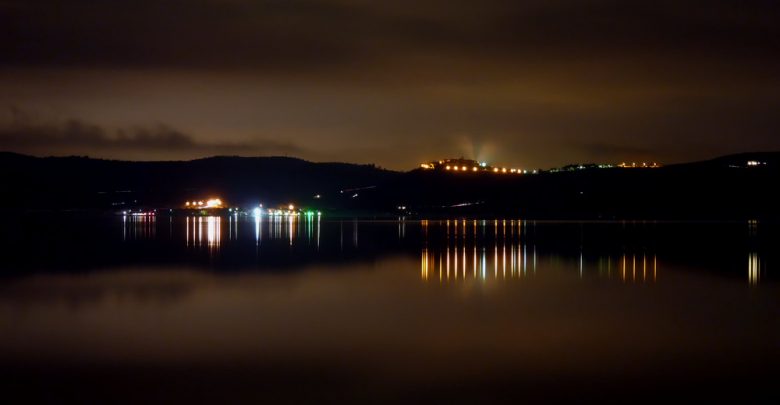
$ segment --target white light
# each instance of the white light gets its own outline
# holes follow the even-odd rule
[[[254,208],[253,212],[255,216],[260,216],[262,212],[261,208],[257,207],[255,208]]]

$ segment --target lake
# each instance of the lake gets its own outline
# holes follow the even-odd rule
[[[0,280],[0,389],[16,402],[253,402],[279,403],[324,402],[392,403],[517,402],[524,400],[595,400],[649,402],[713,399],[750,400],[765,395],[778,399],[774,383],[780,374],[780,289],[778,285],[780,226],[761,222],[566,222],[507,219],[363,221],[320,218],[99,216],[77,215],[21,215],[4,219],[1,239],[5,263]]]

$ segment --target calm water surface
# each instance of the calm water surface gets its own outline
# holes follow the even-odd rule
[[[1,235],[5,255],[0,287],[0,361],[3,393],[24,402],[270,402],[515,402],[526,399],[645,401],[778,398],[773,384],[780,375],[780,293],[778,275],[779,227],[765,222],[669,223],[641,222],[585,223],[524,221],[516,219],[369,222],[348,220],[217,217],[173,218],[68,216],[6,218]]]

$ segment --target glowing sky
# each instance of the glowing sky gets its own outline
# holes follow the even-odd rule
[[[396,169],[409,168],[424,160],[461,156],[526,167],[549,167],[572,162],[638,160],[685,161],[736,152],[780,149],[780,5],[774,1],[495,0],[424,0],[408,1],[336,0],[112,0],[0,0],[0,149],[38,155],[81,155],[127,159],[186,159],[214,155],[289,155],[313,160],[370,163]]]

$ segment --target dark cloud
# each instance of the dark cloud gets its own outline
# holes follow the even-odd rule
[[[123,158],[137,157],[146,148],[192,158],[211,153],[282,151],[312,159],[368,161],[395,168],[414,167],[417,160],[460,154],[504,162],[544,167],[575,161],[622,160],[652,154],[654,160],[673,162],[747,150],[780,149],[780,74],[780,2],[765,0],[666,0],[644,1],[604,0],[426,0],[385,2],[370,0],[69,0],[3,0],[0,6],[0,103],[51,110],[60,115],[83,117],[99,130],[79,121],[71,131],[62,121],[39,132],[56,135],[47,146],[39,141],[35,150],[56,155],[82,147]],[[121,131],[106,128],[130,128],[138,122],[164,122],[195,135],[189,137],[161,125]],[[19,136],[8,137],[7,144],[33,148]]]
[[[146,127],[111,129],[76,119],[70,119],[58,122],[34,122],[30,115],[16,108],[9,108],[10,121],[0,124],[0,150],[37,154],[85,154],[134,156],[141,159],[144,155],[156,158],[162,156],[181,157],[214,155],[281,154],[298,154],[305,153],[303,149],[291,143],[268,140],[257,140],[250,143],[211,142],[199,141],[189,135],[163,124]]]
[[[316,72],[323,68],[356,68],[378,70],[386,63],[402,64],[404,58],[423,55],[454,59],[475,58],[496,62],[535,65],[540,59],[609,58],[619,55],[650,60],[665,56],[692,62],[694,57],[757,57],[777,63],[780,6],[771,1],[734,1],[718,0],[625,2],[620,0],[552,1],[526,1],[488,0],[477,3],[464,0],[420,0],[412,2],[384,2],[353,0],[294,0],[234,1],[194,0],[153,1],[149,0],[98,2],[90,0],[25,0],[0,3],[0,25],[4,26],[2,65],[133,66],[218,67],[290,70]]]

